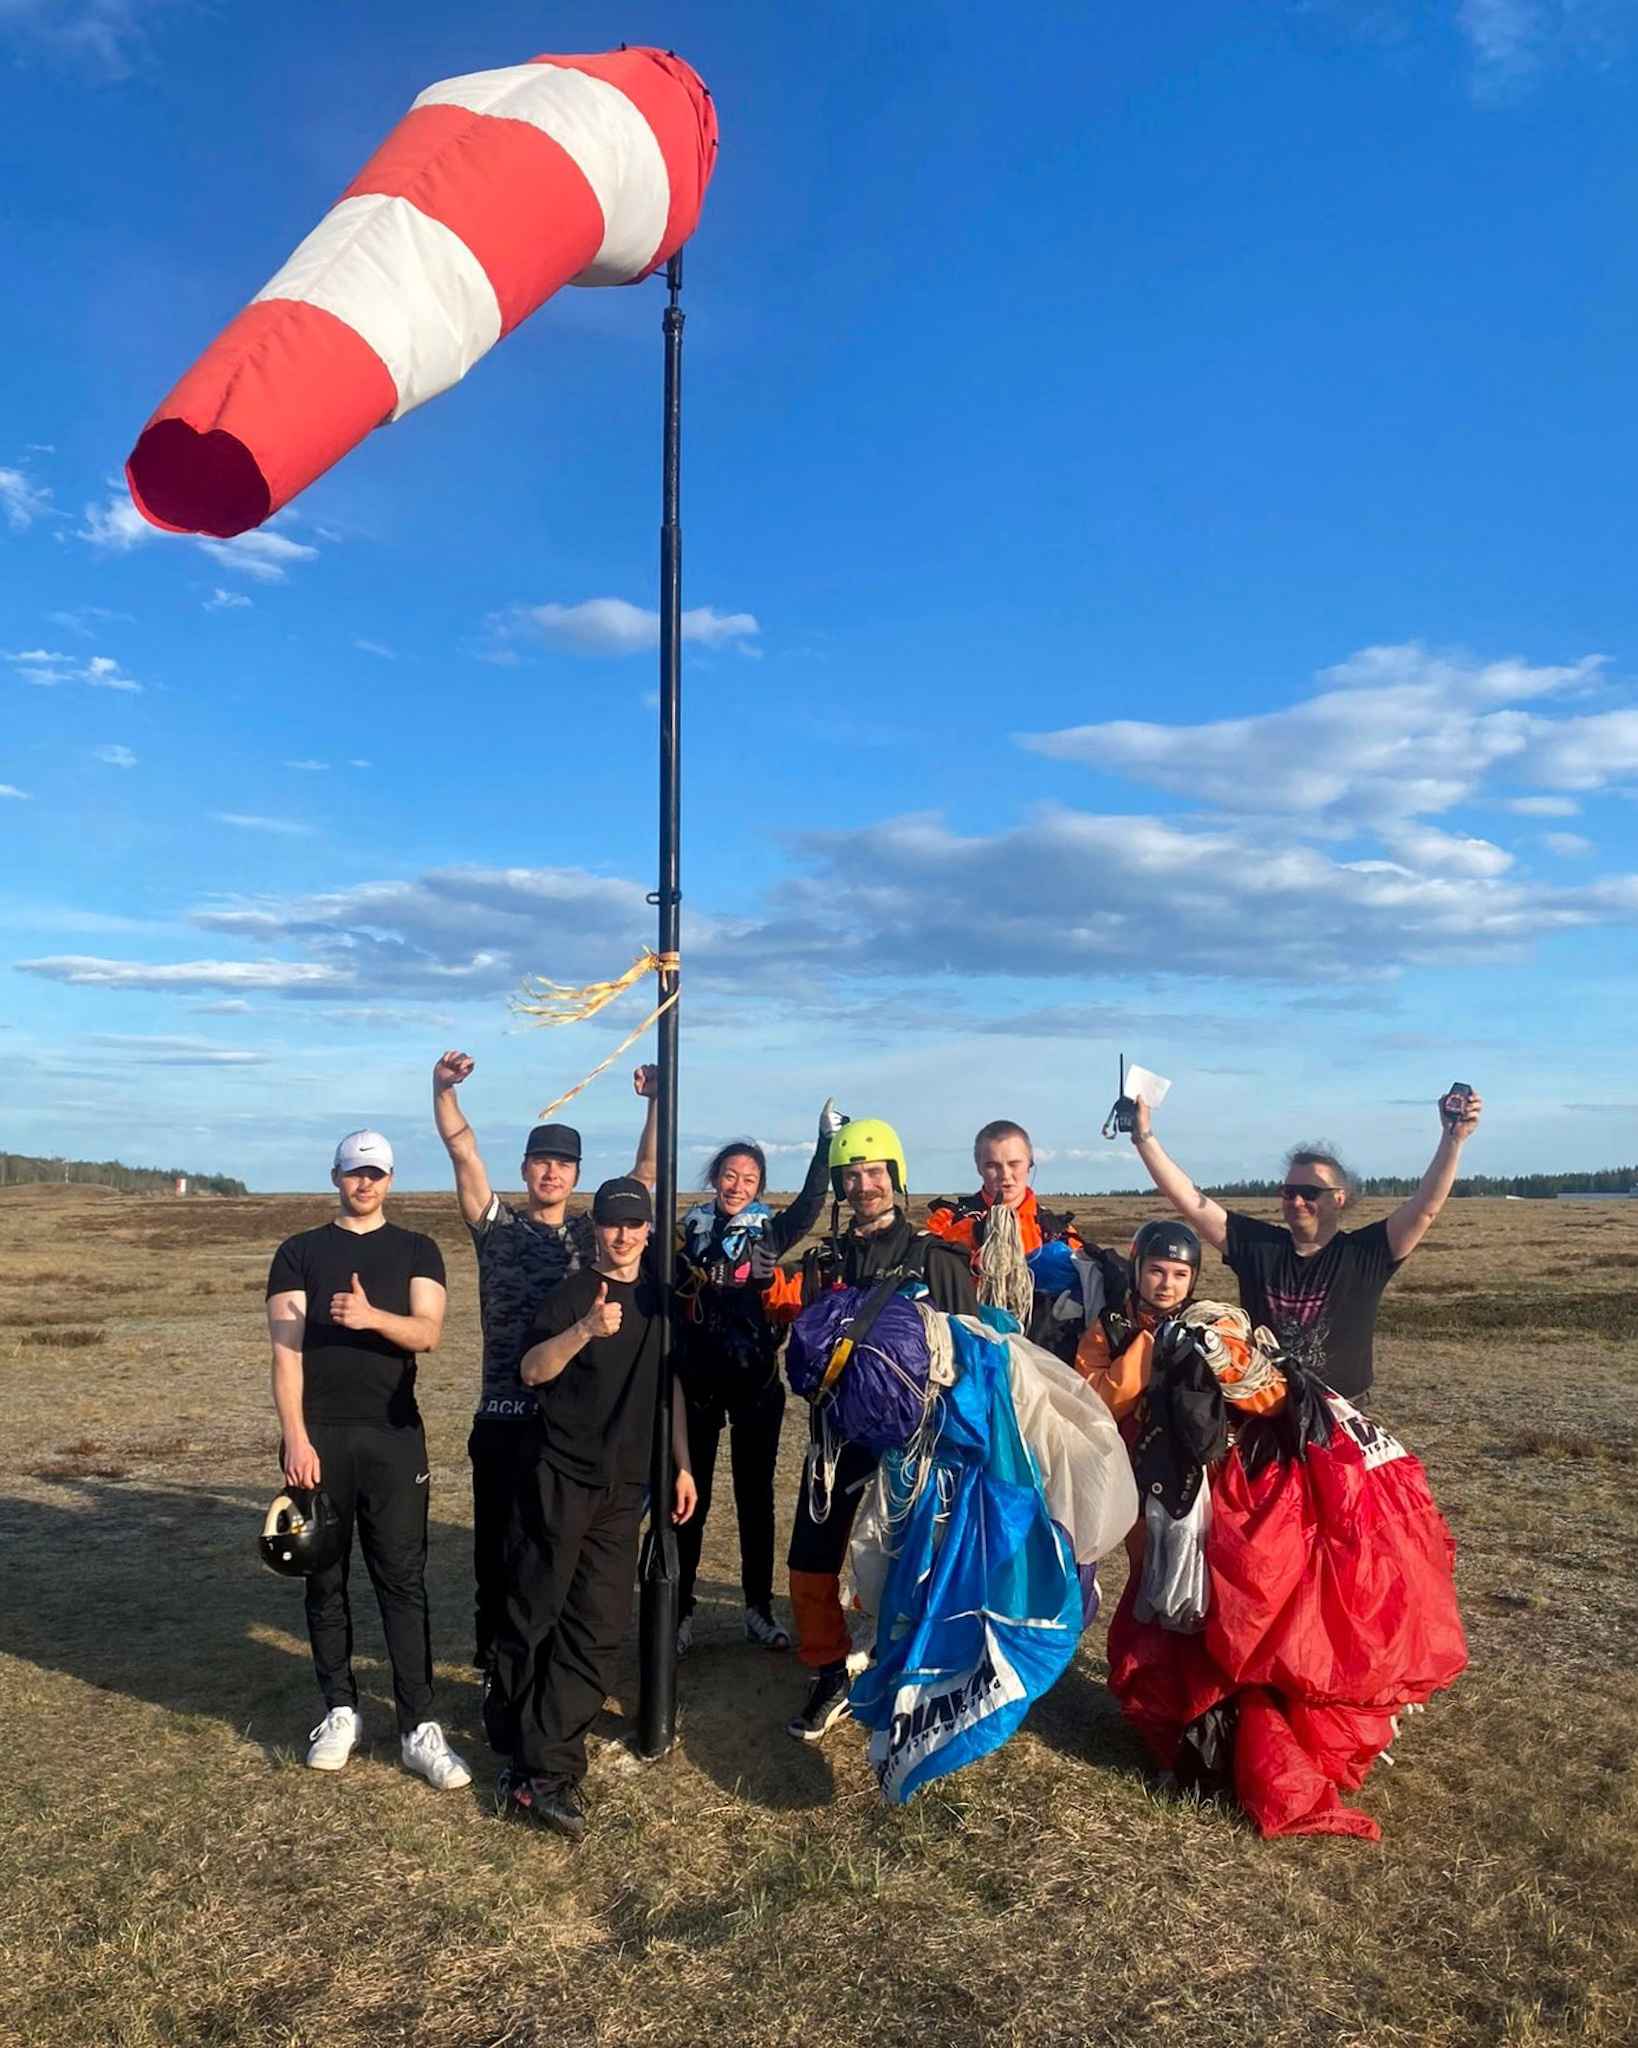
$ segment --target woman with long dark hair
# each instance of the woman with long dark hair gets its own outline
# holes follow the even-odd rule
[[[828,1099],[820,1115],[816,1148],[800,1193],[789,1207],[775,1212],[761,1199],[767,1182],[766,1153],[753,1139],[733,1140],[719,1149],[706,1171],[713,1198],[694,1206],[682,1217],[678,1283],[678,1372],[685,1400],[690,1460],[698,1492],[697,1510],[677,1531],[680,1583],[678,1655],[686,1655],[693,1640],[694,1589],[721,1434],[727,1427],[739,1534],[746,1639],[772,1650],[789,1649],[790,1637],[771,1612],[774,1563],[774,1478],[785,1399],[777,1355],[785,1331],[769,1319],[764,1296],[780,1260],[814,1227],[828,1191],[829,1140],[844,1120]]]

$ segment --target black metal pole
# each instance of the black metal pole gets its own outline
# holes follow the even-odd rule
[[[660,1288],[660,1360],[652,1464],[652,1506],[640,1564],[640,1671],[637,1749],[647,1759],[668,1751],[675,1737],[679,1589],[676,1540],[670,1517],[674,1470],[670,1423],[673,1383],[671,1312],[677,1185],[679,1004],[673,1003],[659,1020],[659,1096],[654,1260]],[[680,944],[680,786],[681,580],[680,478],[682,336],[685,317],[679,303],[683,267],[680,253],[672,256],[665,271],[669,295],[662,322],[665,346],[660,573],[660,736],[659,887],[651,898],[658,910],[658,952],[674,957]],[[661,998],[675,993],[678,975],[673,970],[659,975]]]

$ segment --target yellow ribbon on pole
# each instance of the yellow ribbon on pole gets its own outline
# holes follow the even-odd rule
[[[595,1015],[648,974],[677,976],[680,972],[680,954],[647,949],[621,976],[576,987],[540,977],[526,977],[518,994],[508,1000],[512,1012],[538,1028],[554,1027],[580,1021]],[[542,1122],[580,1093],[646,1033],[680,997],[680,986],[658,1004],[609,1056],[592,1069],[580,1082],[559,1096],[537,1113]]]

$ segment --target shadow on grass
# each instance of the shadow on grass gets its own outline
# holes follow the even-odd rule
[[[175,1713],[216,1718],[272,1752],[304,1747],[306,1730],[322,1711],[307,1648],[301,1584],[268,1573],[255,1555],[255,1536],[270,1496],[236,1488],[207,1493],[86,1477],[64,1484],[60,1501],[0,1498],[0,1550],[8,1564],[0,1636],[8,1655]],[[351,1599],[359,1646],[354,1662],[369,1736],[378,1741],[394,1729],[390,1683],[372,1590],[356,1550]],[[439,1710],[452,1732],[477,1730],[477,1683],[440,1684]],[[460,1528],[434,1525],[433,1553],[448,1573],[456,1556],[464,1569],[471,1538]],[[429,1566],[436,1650],[440,1593]]]
[[[813,1676],[793,1652],[770,1652],[744,1640],[739,1586],[701,1581],[697,1588],[696,1643],[679,1673],[679,1740],[689,1759],[726,1791],[771,1811],[806,1811],[829,1805],[835,1790],[834,1772],[821,1744],[802,1744],[785,1734],[785,1722],[800,1708]],[[845,1721],[829,1740],[863,1739]]]

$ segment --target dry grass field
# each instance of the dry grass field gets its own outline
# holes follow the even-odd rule
[[[434,1476],[431,1576],[443,1719],[478,1774],[472,1791],[441,1796],[400,1769],[377,1621],[367,1586],[358,1604],[367,1747],[338,1778],[302,1768],[306,1731],[318,1717],[297,1587],[261,1570],[252,1539],[277,1480],[260,1302],[270,1248],[327,1211],[318,1197],[186,1202],[64,1188],[0,1193],[0,1383],[3,1399],[0,1839],[0,2041],[32,2048],[220,2044],[220,2048],[567,2047],[583,2043],[829,2043],[1426,2044],[1638,2041],[1638,1263],[1638,1205],[1455,1203],[1386,1299],[1374,1411],[1421,1453],[1456,1535],[1473,1666],[1412,1728],[1362,1795],[1385,1840],[1262,1842],[1231,1812],[1160,1795],[1102,1685],[1103,1626],[1010,1747],[894,1812],[880,1806],[854,1729],[804,1751],[780,1732],[802,1689],[796,1666],[741,1641],[730,1493],[707,1536],[700,1644],[684,1668],[680,1749],[647,1769],[600,1741],[589,1784],[595,1832],[578,1851],[495,1823],[470,1669],[466,1432],[478,1354],[472,1265],[450,1197],[401,1197],[394,1213],[441,1238],[453,1278],[445,1348],[422,1367]],[[1134,1201],[1070,1204],[1105,1242],[1120,1241],[1145,1209]],[[791,1412],[783,1477],[793,1490],[803,1423]],[[634,1704],[629,1651],[617,1704]],[[1106,1617],[1123,1567],[1105,1568]]]

